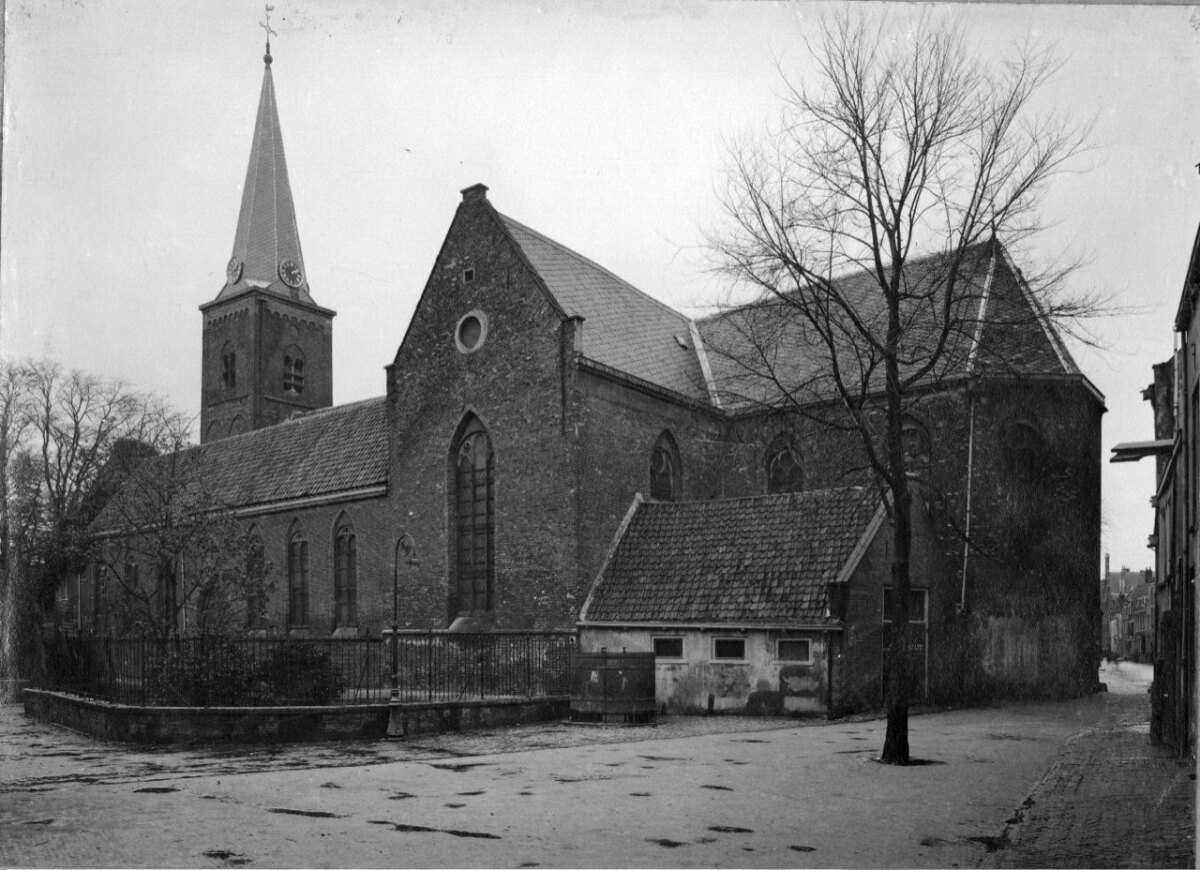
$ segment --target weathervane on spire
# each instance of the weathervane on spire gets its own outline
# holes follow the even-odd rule
[[[270,49],[270,36],[275,35],[279,35],[270,27],[270,13],[275,9],[271,4],[265,4],[265,21],[260,21],[259,23],[266,33],[266,52],[264,56],[264,63],[271,64],[272,60]]]

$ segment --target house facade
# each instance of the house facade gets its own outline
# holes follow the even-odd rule
[[[728,313],[696,321],[664,305],[587,258],[495,209],[483,184],[467,188],[376,398],[346,406],[332,405],[331,312],[308,284],[300,247],[268,61],[243,199],[225,284],[201,308],[204,333],[201,442],[191,453],[217,499],[259,536],[276,586],[254,630],[315,636],[378,633],[395,618],[404,628],[478,630],[574,627],[634,498],[680,503],[862,486],[867,482],[861,444],[793,412],[737,402],[728,361],[713,351],[728,328]],[[973,250],[968,278],[978,289],[978,325],[954,368],[924,392],[909,421],[939,589],[930,592],[928,618],[953,665],[929,689],[954,695],[1070,695],[1092,690],[1099,653],[1099,461],[1102,400],[1037,309],[1002,245],[994,240]],[[103,571],[90,571],[80,582],[78,620],[86,630],[121,603],[105,604]],[[95,525],[110,547],[121,547],[120,511],[110,507]],[[1022,305],[1030,315],[1022,325],[1005,324],[996,313]],[[396,558],[402,534],[414,540],[420,559]],[[827,641],[813,635],[808,650],[817,656]],[[933,270],[932,257],[913,268]]]
[[[1114,446],[1111,462],[1153,458],[1156,463],[1156,490],[1153,496],[1154,530],[1149,542],[1156,558],[1153,594],[1155,675],[1152,690],[1151,739],[1170,747],[1181,756],[1195,756],[1197,744],[1197,650],[1200,644],[1195,586],[1200,554],[1200,535],[1197,531],[1198,487],[1197,470],[1200,466],[1200,372],[1197,364],[1200,335],[1200,233],[1198,229],[1189,258],[1174,324],[1177,350],[1173,357],[1153,367],[1153,381],[1142,394],[1152,406],[1154,439]]]

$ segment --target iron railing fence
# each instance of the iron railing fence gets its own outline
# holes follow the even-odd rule
[[[151,639],[58,634],[48,643],[47,670],[40,686],[120,703],[155,706],[251,706],[369,704],[387,702],[393,694],[392,637],[327,638],[183,636],[161,642]],[[430,702],[560,695],[570,692],[570,654],[576,645],[573,631],[511,631],[456,634],[444,631],[400,631],[396,639],[396,695],[400,700]]]

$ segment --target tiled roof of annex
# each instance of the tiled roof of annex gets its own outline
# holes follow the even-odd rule
[[[646,502],[639,504],[593,588],[582,615],[583,623],[736,623],[740,624],[787,623],[819,624],[826,622],[826,583],[836,580],[882,506],[878,494],[861,486],[794,493],[696,502]]]
[[[204,500],[209,505],[240,509],[359,490],[388,483],[387,455],[386,397],[380,397],[312,412],[244,434],[188,448],[175,456],[180,480],[204,482]],[[127,527],[131,506],[120,501],[131,496],[127,486],[101,511],[92,528],[100,532]],[[156,456],[148,462],[164,462],[168,458]]]
[[[651,297],[599,265],[563,245],[506,216],[499,215],[504,225],[567,316],[583,316],[582,349],[583,356],[616,370],[699,401],[708,402],[708,390],[691,333],[690,318]]]

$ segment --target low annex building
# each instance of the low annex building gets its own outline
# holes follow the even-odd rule
[[[380,397],[344,406],[333,405],[332,310],[319,305],[303,262],[268,55],[243,199],[224,283],[202,307],[201,443],[187,452],[186,463],[203,471],[215,499],[257,537],[275,583],[261,620],[246,618],[253,631],[306,636],[378,635],[396,611],[402,629],[571,629],[592,592],[585,623],[598,632],[608,578],[593,590],[631,503],[644,496],[635,525],[672,511],[726,511],[692,504],[734,499],[746,547],[773,528],[781,543],[788,531],[773,514],[869,485],[860,442],[760,396],[752,401],[726,351],[739,335],[739,309],[696,320],[666,306],[588,258],[497,210],[482,183],[466,188],[413,314],[384,373]],[[995,239],[972,248],[962,265],[976,329],[962,335],[945,371],[927,385],[906,426],[930,541],[927,614],[931,649],[944,649],[947,678],[928,681],[931,695],[1074,695],[1093,690],[1099,657],[1100,424],[1104,402],[1037,308],[1003,245]],[[828,618],[830,583],[848,563],[851,528],[808,526],[797,517],[800,546],[827,546],[820,576],[786,581],[806,635],[747,635],[746,653],[765,641],[806,640],[814,662],[834,651],[834,708],[867,704],[876,689],[839,689],[837,659],[853,629],[881,623],[882,591],[869,593],[870,617]],[[98,565],[81,576],[73,619],[84,630],[115,630],[123,605]],[[783,702],[828,708],[829,668],[796,691]],[[749,629],[767,617],[732,596],[718,623]],[[118,504],[95,526],[111,549],[123,547]],[[817,358],[792,335],[780,333],[803,377]],[[935,278],[942,261],[935,255],[910,262],[908,281]],[[781,692],[781,677],[768,668],[745,692]],[[420,564],[395,559],[402,534],[416,542]],[[739,546],[732,525],[713,527],[714,545]],[[684,656],[713,639],[699,629],[685,639]],[[691,621],[670,608],[634,620]],[[854,513],[867,529],[878,503]],[[846,583],[879,585],[861,575],[873,554]]]
[[[722,711],[762,715],[821,714],[832,716],[880,706],[884,699],[883,662],[889,642],[891,541],[887,511],[876,490],[855,487],[676,504],[636,499],[583,608],[579,628],[582,651],[654,651],[658,703],[675,712]],[[945,625],[927,621],[929,591],[945,589],[924,509],[915,511],[910,612],[916,699],[926,696],[930,639],[944,633]]]

